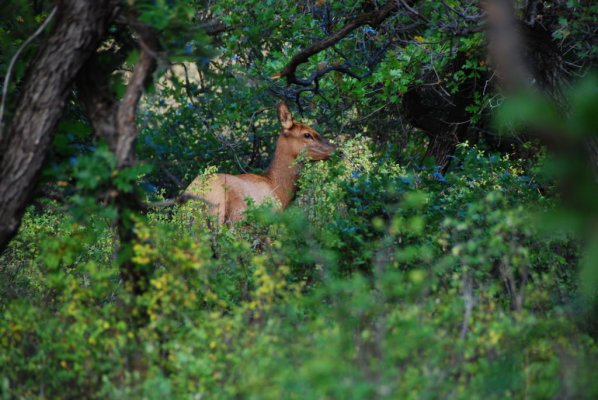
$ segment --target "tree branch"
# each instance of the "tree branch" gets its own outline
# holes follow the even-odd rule
[[[308,61],[310,57],[332,46],[333,46],[356,29],[364,25],[377,26],[399,9],[399,3],[394,0],[390,0],[381,8],[361,14],[349,22],[340,30],[302,50],[294,56],[286,66],[277,76],[286,78],[288,84],[298,84],[304,86],[308,86],[314,81],[315,77],[305,80],[300,79],[296,75],[296,70],[298,66]],[[417,0],[410,0],[405,3],[412,5]]]
[[[118,134],[116,149],[117,168],[133,165],[134,160],[134,145],[137,135],[136,115],[138,103],[144,91],[147,81],[150,77],[156,65],[156,59],[145,50],[142,49],[138,62],[130,79],[127,89],[118,109],[116,119],[116,123]]]
[[[225,25],[225,24],[218,20],[210,20],[205,22],[202,26],[208,36],[216,36],[220,34],[221,33],[231,30],[231,28]]]
[[[209,207],[215,207],[216,205],[203,198],[202,197],[187,193],[184,193],[179,196],[175,198],[171,199],[167,199],[160,201],[152,202],[148,202],[143,204],[146,210],[149,210],[155,208],[169,207],[171,206],[184,204],[190,201],[197,201],[202,203]]]

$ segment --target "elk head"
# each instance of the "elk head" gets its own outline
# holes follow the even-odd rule
[[[320,136],[320,134],[311,128],[294,120],[291,111],[285,103],[280,102],[277,109],[279,120],[282,126],[283,130],[279,139],[279,144],[283,145],[285,150],[295,159],[302,151],[306,150],[308,157],[312,160],[323,160],[328,159],[336,147]]]

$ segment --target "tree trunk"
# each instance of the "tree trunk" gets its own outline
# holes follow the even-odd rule
[[[24,86],[18,98],[16,110],[6,137],[3,137],[0,147],[0,251],[4,249],[17,231],[25,208],[33,192],[57,124],[61,117],[73,83],[79,71],[103,38],[115,9],[116,0],[63,0],[58,3],[58,15],[54,30],[48,39],[40,48],[26,75]]]
[[[451,158],[458,143],[467,140],[470,123],[470,117],[467,107],[473,102],[474,94],[479,89],[475,79],[469,79],[460,85],[459,90],[452,94],[445,90],[435,81],[439,80],[436,75],[430,73],[423,78],[430,84],[426,85],[414,85],[405,94],[402,105],[403,114],[408,122],[425,133],[429,140],[424,158],[432,158],[436,166],[443,172],[448,168]],[[451,71],[458,71],[466,61],[465,56],[461,55],[451,62],[446,72]]]
[[[447,127],[446,130],[437,135],[432,135],[428,134],[429,142],[423,159],[432,158],[440,171],[445,172],[454,153],[457,145],[460,141],[459,134],[459,125],[454,125],[450,127]]]
[[[108,66],[102,66],[98,56],[92,56],[77,78],[77,87],[80,98],[92,123],[96,135],[105,139],[111,151],[115,154],[118,169],[126,168],[135,164],[135,143],[137,136],[136,116],[139,101],[156,67],[156,56],[159,50],[159,45],[155,33],[149,28],[132,20],[130,22],[136,30],[142,49],[139,59],[129,80],[126,91],[122,99],[118,101],[110,86],[110,75],[115,67],[121,63],[126,51],[121,54],[113,54],[107,58],[111,58]],[[141,295],[147,288],[151,271],[148,266],[140,266],[132,261],[133,253],[132,248],[137,237],[134,231],[135,216],[143,211],[135,190],[124,192],[113,186],[114,202],[118,214],[116,224],[119,241],[118,257],[121,275],[129,290],[136,295]],[[137,325],[141,325],[145,322],[144,313],[140,312],[140,316],[137,320]]]

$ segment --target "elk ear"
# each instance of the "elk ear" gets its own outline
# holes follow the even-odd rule
[[[280,102],[278,105],[277,109],[278,115],[279,120],[283,128],[287,130],[291,128],[294,124],[291,111],[288,107],[285,102]]]

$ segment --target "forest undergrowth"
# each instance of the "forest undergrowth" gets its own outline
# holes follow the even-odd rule
[[[135,226],[139,239],[133,247],[135,263],[153,269],[149,290],[140,298],[131,298],[120,279],[108,209],[79,195],[70,198],[72,211],[66,213],[49,199],[42,211],[31,206],[18,236],[1,259],[0,377],[4,398],[75,398],[95,393],[98,398],[354,398],[593,398],[597,393],[595,319],[578,290],[577,272],[570,266],[578,260],[581,248],[566,231],[549,228],[557,212],[554,196],[535,172],[541,159],[532,164],[461,145],[449,173],[404,168],[374,150],[364,137],[343,144],[346,158],[305,165],[295,205],[282,213],[267,206],[251,208],[247,219],[232,228],[208,223],[202,203],[192,202],[140,216]],[[147,309],[148,324],[137,331],[131,301]],[[134,354],[144,371],[130,369],[131,355],[139,342],[142,350]],[[95,153],[97,165],[111,166]]]

